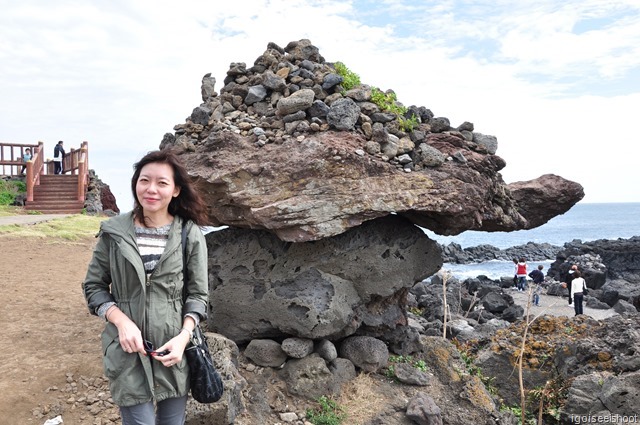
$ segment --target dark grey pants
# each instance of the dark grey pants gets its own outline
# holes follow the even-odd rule
[[[120,407],[122,421],[122,425],[185,425],[186,413],[187,396],[167,399],[157,403],[157,409],[154,408],[154,402],[150,402],[138,405],[125,407]]]
[[[573,299],[575,314],[576,316],[582,314],[583,314],[583,293],[574,293],[574,297]]]

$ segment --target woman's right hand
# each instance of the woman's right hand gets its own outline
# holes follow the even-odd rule
[[[119,338],[119,342],[123,350],[128,353],[133,353],[138,352],[146,356],[146,353],[143,343],[141,332],[137,325],[125,314],[118,308],[114,306],[115,310],[113,312],[109,312],[109,321],[115,325],[118,331]]]

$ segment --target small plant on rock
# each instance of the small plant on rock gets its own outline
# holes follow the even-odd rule
[[[521,407],[517,406],[504,406],[499,410],[504,411],[509,411],[513,413],[517,418],[517,425],[536,425],[536,420],[533,415],[527,412],[523,413]],[[522,419],[523,416],[525,418],[523,423]]]
[[[376,87],[372,87],[371,102],[375,104],[379,107],[381,111],[393,113],[399,117],[404,115],[407,111],[406,107],[402,106],[401,104],[397,103],[397,97],[394,91],[390,91],[384,92]]]
[[[407,108],[397,101],[397,97],[394,91],[390,91],[384,92],[376,87],[372,87],[371,102],[377,105],[381,111],[396,114],[400,129],[406,132],[409,132],[418,127],[420,123],[417,116],[413,114],[408,118],[405,116],[407,112]]]
[[[421,317],[424,312],[424,310],[423,308],[415,307],[410,307],[408,310],[408,312],[412,313],[413,315]]]
[[[461,358],[465,364],[466,372],[470,375],[478,377],[485,386],[491,395],[497,395],[497,388],[495,384],[495,377],[488,377],[483,374],[481,368],[474,363],[477,353],[481,348],[477,341],[460,342],[457,338],[453,338],[452,340],[459,352]]]
[[[341,425],[347,416],[342,407],[337,404],[337,402],[325,396],[321,396],[317,400],[319,407],[315,409],[308,409],[306,412],[306,417],[308,421],[315,425]]]
[[[560,409],[565,405],[570,382],[563,380],[561,376],[556,376],[554,379],[547,381],[544,387],[539,387],[529,391],[528,396],[532,402],[538,402],[538,422],[542,424],[543,416],[552,417],[556,422],[560,420]]]
[[[385,375],[390,378],[395,378],[395,365],[401,363],[406,363],[419,370],[423,372],[427,372],[427,365],[425,361],[420,359],[415,359],[409,355],[390,355],[389,358],[389,366],[387,367]]]
[[[361,84],[359,75],[351,71],[344,63],[340,62],[336,62],[334,65],[336,72],[343,78],[343,82],[341,84],[345,91],[356,87]]]
[[[406,118],[403,116],[399,116],[398,118],[400,127],[403,131],[408,132],[412,131],[413,130],[419,126],[419,122],[417,117],[413,115],[412,114],[410,118]]]

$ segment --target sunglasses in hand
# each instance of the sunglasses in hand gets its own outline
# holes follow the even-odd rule
[[[171,351],[167,350],[161,352],[157,352],[154,347],[154,346],[151,342],[147,340],[143,340],[143,342],[144,348],[146,353],[151,355],[154,356],[164,356],[170,353],[170,352]]]

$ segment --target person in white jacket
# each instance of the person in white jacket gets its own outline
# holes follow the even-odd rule
[[[576,269],[573,274],[573,278],[570,284],[570,296],[573,301],[574,308],[576,316],[583,313],[583,300],[584,294],[586,287],[586,283],[580,272]]]

